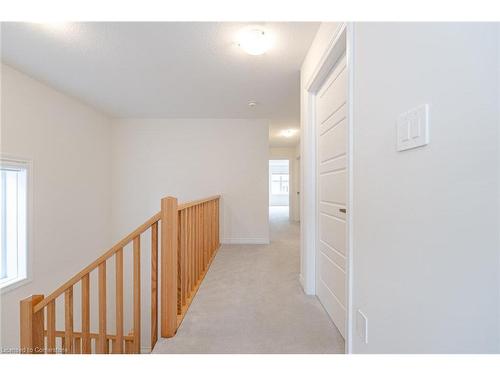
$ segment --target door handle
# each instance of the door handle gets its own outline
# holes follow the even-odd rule
[[[344,208],[340,208],[339,211],[343,213],[346,213],[346,209]]]

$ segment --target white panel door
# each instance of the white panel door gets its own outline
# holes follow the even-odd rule
[[[346,117],[347,97],[347,77],[345,54],[338,62],[318,93],[316,99],[317,165],[317,175],[318,191],[317,198],[318,220],[318,231],[316,261],[316,283],[317,295],[326,310],[341,333],[345,338],[346,316],[346,211],[347,193],[347,121]]]

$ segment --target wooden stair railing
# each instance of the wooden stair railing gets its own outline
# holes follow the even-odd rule
[[[220,245],[219,236],[219,195],[208,198],[178,205],[175,197],[162,198],[160,211],[48,296],[33,295],[20,301],[20,353],[27,353],[110,353],[141,353],[141,236],[150,229],[151,241],[151,287],[150,304],[151,318],[150,333],[152,350],[158,339],[158,281],[160,281],[160,320],[162,337],[170,337],[174,336],[186,313]],[[123,264],[124,248],[132,242],[132,279],[132,327],[128,334],[124,334],[124,269]],[[113,334],[109,332],[107,321],[108,312],[107,261],[114,257],[115,269],[115,288],[114,292],[115,308],[115,325]],[[91,332],[90,285],[90,274],[97,269],[98,289],[98,332]],[[74,331],[74,312],[73,289],[79,282],[81,291],[81,331]],[[56,299],[63,296],[64,301],[64,330],[56,330]],[[158,255],[159,233],[161,242],[160,261]],[[161,223],[160,234],[157,224]]]

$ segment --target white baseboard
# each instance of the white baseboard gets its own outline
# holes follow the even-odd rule
[[[269,244],[269,240],[268,238],[258,237],[249,238],[237,237],[227,237],[222,239],[222,244]]]

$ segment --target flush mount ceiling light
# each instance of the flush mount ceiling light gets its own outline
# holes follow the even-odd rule
[[[57,31],[63,31],[68,28],[69,28],[70,24],[69,22],[65,22],[61,21],[59,22],[56,21],[52,22],[34,22],[34,24],[36,24],[48,30]]]
[[[242,48],[246,52],[251,55],[259,55],[263,54],[267,51],[273,46],[274,42],[274,37],[270,32],[258,27],[248,27],[241,30],[238,34],[237,38],[237,42],[238,46]]]
[[[279,133],[283,136],[289,138],[295,135],[298,131],[297,129],[286,129],[284,130],[283,130]]]
[[[255,101],[250,101],[249,103],[248,101],[248,105],[251,109],[252,108],[256,107],[258,103]]]

